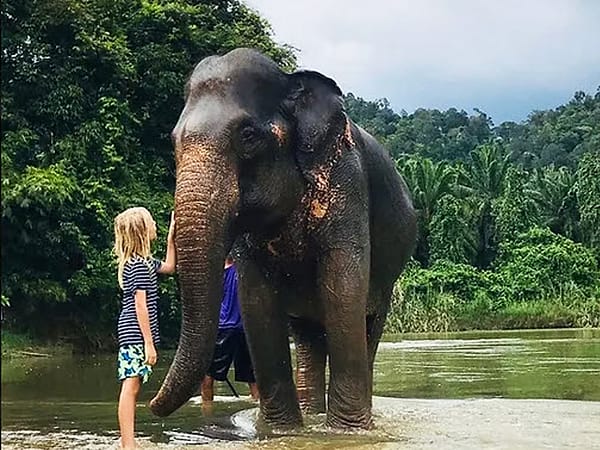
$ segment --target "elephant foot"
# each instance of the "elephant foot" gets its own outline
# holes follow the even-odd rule
[[[325,413],[326,409],[324,401],[323,402],[315,401],[306,401],[304,402],[300,401],[300,408],[303,414],[316,414]]]
[[[307,414],[317,414],[326,412],[326,408],[325,399],[324,395],[318,396],[306,396],[299,388],[298,391],[299,403],[302,413]]]
[[[261,418],[263,422],[271,428],[284,429],[284,430],[302,427],[303,423],[302,416],[299,409],[268,409],[261,406]]]
[[[349,430],[363,429],[368,430],[373,429],[374,425],[370,409],[364,412],[358,412],[355,414],[344,414],[344,415],[328,410],[326,425],[333,428]]]

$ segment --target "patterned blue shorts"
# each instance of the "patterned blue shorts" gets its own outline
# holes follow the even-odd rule
[[[146,383],[152,372],[151,366],[145,364],[144,345],[140,344],[133,345],[126,345],[119,348],[118,355],[118,361],[117,372],[118,378],[121,382],[123,379],[139,376],[143,383]]]

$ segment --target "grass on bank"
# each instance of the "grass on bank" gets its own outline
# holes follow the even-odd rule
[[[40,357],[49,357],[72,352],[72,345],[61,343],[43,343],[36,340],[25,334],[18,333],[8,330],[3,327],[1,330],[1,345],[2,359]]]
[[[596,296],[586,297],[577,292],[565,292],[536,300],[524,301],[495,301],[486,295],[481,295],[468,302],[459,298],[454,294],[442,291],[427,290],[425,293],[405,292],[397,285],[394,290],[392,302],[385,329],[385,333],[432,332],[475,330],[522,329],[547,328],[600,327],[600,298]]]

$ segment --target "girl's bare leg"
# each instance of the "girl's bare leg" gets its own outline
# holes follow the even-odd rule
[[[120,447],[124,449],[135,449],[136,445],[134,437],[135,417],[135,411],[137,398],[140,388],[140,377],[133,377],[122,380],[121,390],[119,398],[118,412],[118,416],[121,438]]]

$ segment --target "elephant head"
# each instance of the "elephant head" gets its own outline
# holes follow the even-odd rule
[[[281,71],[273,61],[253,50],[237,49],[223,56],[206,58],[197,65],[185,86],[185,106],[172,133],[176,162],[175,212],[177,223],[176,243],[182,307],[182,321],[179,345],[172,364],[160,390],[150,404],[156,415],[168,415],[188,400],[196,391],[210,364],[216,336],[222,287],[223,261],[235,238],[242,233],[276,227],[297,208],[308,186],[319,183],[317,168],[330,158],[331,142],[344,133],[347,120],[342,106],[341,93],[334,81],[318,73],[305,71],[288,74]]]

